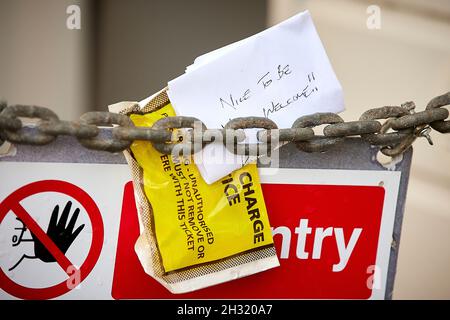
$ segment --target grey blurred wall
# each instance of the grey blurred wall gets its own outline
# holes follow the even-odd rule
[[[122,100],[137,100],[145,97],[166,86],[168,81],[183,73],[187,65],[191,64],[198,55],[251,35],[264,29],[266,24],[266,0],[251,0],[241,1],[237,0],[217,1],[200,0],[188,1],[156,1],[134,0],[129,1],[115,0],[99,0],[96,9],[97,29],[96,72],[96,90],[95,97],[96,105],[101,108],[109,103]]]
[[[0,0],[0,99],[5,99],[11,104],[35,104],[53,108],[62,119],[72,120],[89,110],[105,110],[108,104],[122,100],[139,100],[164,87],[169,80],[184,72],[186,66],[192,63],[195,57],[205,52],[238,40],[264,29],[266,24],[266,0],[236,0],[218,1],[196,0],[146,0]],[[66,21],[69,16],[66,12],[67,7],[74,4],[79,5],[81,12],[81,30],[69,30],[66,26]]]
[[[90,75],[92,64],[91,36],[93,27],[90,23],[92,10],[89,9],[92,3],[87,0],[41,0],[37,1],[29,0],[0,0],[0,99],[6,100],[11,104],[33,104],[49,107],[56,111],[64,119],[74,119],[93,106],[93,83]],[[69,30],[66,26],[67,15],[66,10],[70,4],[77,4],[81,6],[82,30]]]

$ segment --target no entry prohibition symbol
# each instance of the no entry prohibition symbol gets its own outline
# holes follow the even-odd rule
[[[30,183],[16,190],[0,203],[0,225],[10,210],[14,213],[40,241],[55,259],[62,269],[70,276],[74,272],[78,272],[80,283],[89,275],[96,263],[100,255],[102,248],[104,236],[104,229],[100,211],[90,195],[80,188],[66,181],[54,180],[45,180]],[[79,269],[76,269],[71,262],[21,205],[20,202],[30,196],[44,192],[55,192],[64,194],[78,201],[85,209],[92,225],[92,242],[87,257]],[[1,268],[0,271],[0,288],[12,295],[19,298],[26,299],[50,299],[63,295],[72,289],[65,280],[55,285],[44,288],[30,288],[20,285],[9,278]]]

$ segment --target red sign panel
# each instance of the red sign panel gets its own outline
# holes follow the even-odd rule
[[[134,246],[139,234],[138,222],[132,187],[130,182],[125,189],[114,276],[112,294],[115,299],[163,298],[180,299],[196,298],[253,299],[261,298],[272,299],[280,298],[293,299],[305,298],[310,299],[330,298],[335,299],[368,299],[372,293],[370,282],[376,260],[384,199],[384,188],[375,186],[311,185],[287,184],[263,184],[263,192],[271,224],[274,230],[274,239],[281,266],[261,273],[187,294],[172,294],[148,275],[144,271],[134,251]]]

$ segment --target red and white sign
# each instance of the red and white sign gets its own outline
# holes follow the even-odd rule
[[[400,172],[384,171],[318,170],[303,169],[260,169],[264,196],[274,234],[275,243],[281,266],[261,273],[187,294],[173,295],[145,273],[133,249],[139,233],[139,227],[136,217],[131,184],[126,188],[118,246],[112,296],[116,299],[251,299],[255,298],[272,299],[384,299],[385,289],[400,176]]]
[[[54,263],[44,263],[38,259],[27,259],[21,270],[17,268],[12,276],[8,270],[10,253],[0,256],[0,298],[84,298],[145,299],[227,298],[240,299],[264,298],[313,299],[384,299],[400,176],[400,172],[388,171],[326,170],[294,169],[260,169],[265,200],[273,230],[275,243],[281,266],[277,268],[241,279],[186,294],[176,295],[172,294],[145,273],[134,251],[135,242],[139,235],[139,227],[132,184],[129,180],[129,169],[122,165],[38,164],[0,163],[0,172],[3,176],[9,172],[12,182],[8,179],[8,186],[0,189],[0,250],[17,250],[11,244],[12,236],[4,237],[4,230],[14,230],[15,217],[21,213],[13,203],[20,203],[45,233],[54,203],[61,203],[60,212],[65,201],[72,199],[74,208],[85,208],[80,210],[77,225],[86,225],[64,256],[82,272],[80,284],[74,289],[57,291],[58,295],[38,296],[24,295],[14,289],[14,283],[29,291],[37,286],[30,278],[36,277],[36,272],[52,283],[40,284],[40,291],[72,278],[63,269],[59,260]],[[103,220],[105,238],[97,262],[88,258],[96,247],[95,214],[88,212],[93,205],[74,194],[53,188],[42,188],[47,184],[42,180],[58,180],[63,185],[72,185],[83,194],[88,195],[98,208]],[[41,186],[35,190],[36,197],[27,197],[30,192],[22,192],[30,185]],[[88,274],[83,270],[84,260],[96,264]],[[45,201],[39,201],[39,197],[46,193]],[[30,231],[36,227],[29,224]]]
[[[33,239],[33,242],[39,241],[42,245],[54,259],[48,258],[43,260],[51,260],[59,265],[69,278],[49,287],[34,288],[25,286],[15,282],[9,275],[0,269],[0,278],[1,288],[10,294],[16,297],[26,299],[46,299],[58,297],[66,293],[81,283],[90,273],[98,260],[102,247],[104,234],[102,218],[99,210],[96,204],[88,194],[78,187],[68,182],[57,180],[43,180],[28,184],[17,190],[0,203],[0,224],[10,210],[17,216],[16,220],[22,223],[21,233],[27,229],[35,236],[36,240]],[[80,203],[88,214],[90,220],[92,232],[92,242],[87,256],[80,268],[76,267],[48,234],[44,231],[21,204],[21,202],[28,197],[49,192],[61,193],[72,198]],[[35,256],[22,255],[22,257],[30,259],[37,259],[35,252]],[[19,241],[12,244],[19,244],[23,239],[13,238]],[[76,285],[71,285],[72,280],[78,282]],[[13,267],[18,266],[17,262]],[[12,267],[7,270],[12,271]],[[19,264],[22,260],[18,260]]]
[[[86,298],[111,299],[111,289],[121,210],[123,187],[129,179],[129,171],[127,165],[51,163],[24,163],[0,162],[0,174],[2,181],[0,188],[0,299],[20,298],[25,299],[49,299],[53,298],[74,299]]]

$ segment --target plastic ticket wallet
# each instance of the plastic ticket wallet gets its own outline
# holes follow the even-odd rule
[[[173,293],[183,293],[239,278],[279,266],[273,242],[270,226],[259,180],[256,164],[249,164],[218,181],[208,185],[202,178],[191,157],[167,155],[161,154],[147,141],[135,141],[125,153],[126,158],[131,168],[141,229],[141,234],[135,245],[135,249],[145,271]],[[121,113],[128,114],[136,126],[151,126],[162,117],[176,116],[164,90],[151,99],[143,108],[135,106],[120,110]]]

